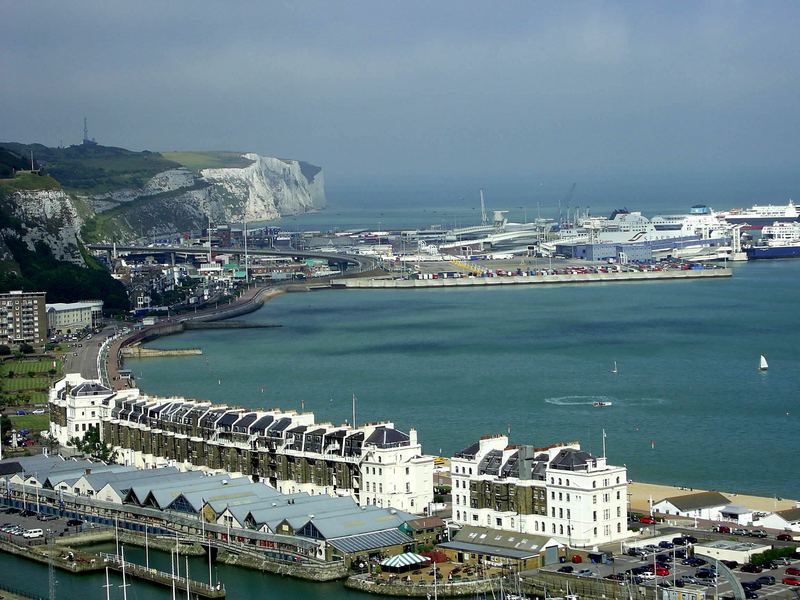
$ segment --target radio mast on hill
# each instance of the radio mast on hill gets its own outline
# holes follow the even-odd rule
[[[83,145],[96,145],[96,141],[92,138],[89,138],[88,131],[87,119],[88,118],[84,117],[83,122]]]

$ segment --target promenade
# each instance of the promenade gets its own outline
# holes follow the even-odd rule
[[[766,497],[714,490],[709,490],[639,482],[629,482],[628,488],[630,500],[629,510],[636,512],[650,513],[650,499],[654,504],[667,497],[683,496],[708,491],[718,491],[731,500],[731,503],[742,505],[757,511],[768,512],[793,508],[797,505],[798,500],[770,497]]]

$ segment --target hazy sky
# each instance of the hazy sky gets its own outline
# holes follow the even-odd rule
[[[98,142],[138,149],[231,149],[304,159],[324,167],[328,182],[357,185],[359,181],[428,182],[455,180],[533,180],[561,174],[618,177],[676,173],[756,174],[797,171],[800,134],[800,2],[758,2],[409,2],[162,2],[6,2],[0,3],[0,139],[51,144],[80,142],[84,114]]]

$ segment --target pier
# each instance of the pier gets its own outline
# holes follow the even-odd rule
[[[447,288],[481,286],[514,285],[534,285],[606,283],[636,281],[693,280],[715,278],[727,278],[733,276],[730,268],[715,268],[713,269],[683,270],[672,269],[660,271],[631,271],[600,273],[583,273],[498,276],[484,277],[470,276],[429,279],[390,279],[386,278],[376,279],[357,279],[335,280],[330,283],[332,288],[359,289],[404,289],[427,288]]]
[[[124,561],[125,575],[147,581],[170,588],[174,585],[176,589],[186,591],[188,584],[190,594],[199,598],[206,598],[210,599],[225,598],[226,594],[225,588],[220,583],[216,586],[183,577],[176,577],[172,574],[150,568],[134,563]],[[123,567],[123,561],[114,554],[101,553],[100,555],[110,569],[122,573]]]
[[[138,346],[130,346],[122,348],[122,353],[123,357],[142,358],[166,357],[175,356],[181,356],[202,355],[202,350],[198,348],[180,349],[164,349],[146,348]]]

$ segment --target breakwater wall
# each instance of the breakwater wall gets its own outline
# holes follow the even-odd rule
[[[430,279],[357,279],[337,280],[331,281],[331,287],[343,289],[405,289],[428,288],[445,288],[512,285],[541,285],[589,283],[608,283],[617,282],[714,279],[732,277],[732,271],[728,268],[717,268],[715,269],[689,270],[644,271],[604,273],[597,273],[521,276],[461,277]]]
[[[347,566],[342,562],[317,564],[284,562],[269,559],[247,552],[236,552],[220,547],[217,557],[217,561],[227,564],[280,575],[321,582],[339,580],[347,577]]]
[[[127,346],[122,349],[122,355],[125,357],[148,358],[157,357],[180,356],[202,355],[202,350],[198,348],[180,349],[166,349],[144,348],[140,346]]]
[[[390,583],[384,580],[372,578],[362,575],[349,577],[345,582],[345,587],[369,593],[385,596],[434,598],[434,596],[441,597],[474,597],[478,594],[491,593],[500,590],[501,584],[500,579],[493,579],[474,581],[450,583],[438,583],[435,588],[433,584],[411,584],[401,581]],[[508,581],[504,586],[508,587]]]

